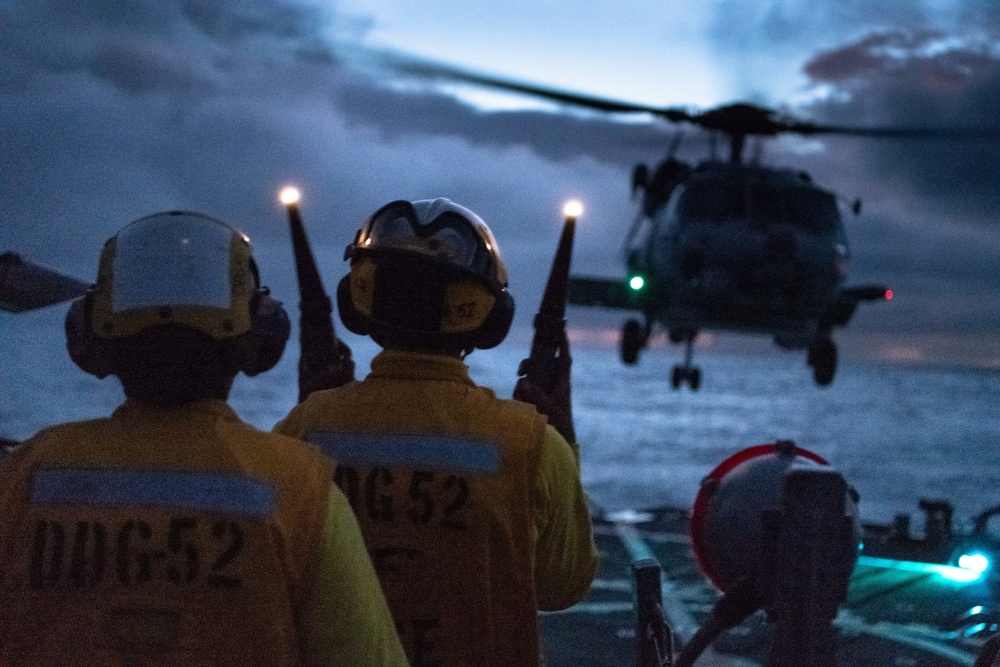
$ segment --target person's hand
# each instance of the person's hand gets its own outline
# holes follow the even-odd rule
[[[350,348],[338,338],[336,342],[337,347],[335,361],[331,363],[317,364],[311,360],[300,358],[299,367],[299,378],[300,402],[313,392],[328,389],[336,388],[354,380],[355,365],[352,358]]]
[[[520,378],[516,383],[513,394],[514,399],[534,405],[538,411],[546,416],[550,424],[570,443],[576,442],[572,413],[570,372],[571,360],[568,341],[564,332],[561,340],[557,362],[556,381],[552,391],[546,392],[526,377]]]

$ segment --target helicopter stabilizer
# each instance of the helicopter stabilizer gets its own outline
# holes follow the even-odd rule
[[[12,252],[0,253],[0,310],[11,312],[21,312],[45,307],[80,296],[87,291],[89,284],[26,260]]]
[[[883,286],[875,285],[865,285],[844,288],[825,319],[826,326],[844,326],[848,324],[855,311],[858,304],[864,301],[881,301],[891,299],[892,291]]]
[[[579,276],[570,278],[567,287],[567,302],[573,305],[631,310],[643,310],[643,305],[638,291],[630,287],[628,280]]]

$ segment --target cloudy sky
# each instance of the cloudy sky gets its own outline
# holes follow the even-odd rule
[[[571,113],[526,100],[397,79],[357,64],[357,47],[396,50],[518,79],[648,104],[699,108],[739,100],[756,101],[821,122],[857,125],[990,125],[1000,123],[1000,4],[993,0],[769,0],[615,0],[464,2],[456,0],[0,0],[0,247],[90,280],[102,241],[132,219],[163,209],[190,208],[217,215],[250,234],[266,281],[288,302],[296,301],[285,220],[275,198],[279,186],[292,181],[304,190],[303,214],[331,290],[345,270],[341,251],[364,216],[391,199],[447,196],[480,212],[494,229],[509,267],[522,329],[530,322],[559,231],[559,204],[570,195],[583,199],[587,208],[578,233],[574,268],[585,273],[620,275],[618,247],[634,212],[627,185],[633,163],[655,161],[669,144],[671,128],[645,118],[625,119]],[[850,199],[863,198],[863,214],[847,221],[854,257],[852,282],[886,282],[897,295],[891,304],[862,306],[850,328],[837,334],[848,357],[970,363],[1000,368],[1000,145],[983,142],[914,142],[850,139],[783,139],[765,145],[765,162],[808,169],[817,181]],[[574,310],[569,317],[580,327],[618,327],[621,315],[594,316]],[[688,132],[681,152],[697,160],[698,136]],[[732,344],[722,335],[703,344]]]

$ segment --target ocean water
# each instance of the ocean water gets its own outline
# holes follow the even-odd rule
[[[745,356],[699,351],[694,361],[704,369],[701,391],[670,389],[670,367],[680,359],[680,348],[646,350],[637,367],[623,367],[614,349],[574,349],[573,401],[584,485],[594,503],[609,510],[664,505],[691,506],[700,480],[716,465],[740,448],[787,438],[829,460],[860,493],[862,518],[884,522],[899,512],[916,513],[919,497],[940,498],[953,502],[959,522],[1000,503],[1000,372],[973,369],[842,363],[832,387],[815,388],[801,354],[780,353]],[[65,354],[62,329],[63,307],[19,315],[0,313],[0,435],[23,439],[51,423],[107,415],[123,397],[115,379],[97,380],[76,369]],[[278,368],[255,379],[239,376],[230,401],[242,418],[268,430],[295,402],[297,347],[292,343]],[[474,379],[504,396],[511,395],[518,361],[527,353],[527,345],[513,340],[492,351],[477,351],[467,359]],[[377,349],[367,340],[349,337],[361,376]]]
[[[954,504],[958,520],[966,520],[986,508],[1000,504],[1000,373],[994,371],[851,363],[843,363],[832,386],[815,387],[802,353],[780,353],[752,356],[698,352],[695,359],[704,374],[700,391],[670,389],[670,368],[681,359],[680,347],[646,351],[636,367],[621,366],[616,350],[578,350],[573,353],[573,401],[576,430],[580,444],[583,481],[593,501],[608,510],[665,505],[691,507],[701,479],[728,456],[746,447],[785,438],[822,456],[838,469],[860,494],[862,517],[883,522],[899,512],[917,512],[920,497],[947,499]],[[474,371],[491,386],[507,388],[516,360],[511,357],[502,370],[477,366],[474,355],[469,358]]]

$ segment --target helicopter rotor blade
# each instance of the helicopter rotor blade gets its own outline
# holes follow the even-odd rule
[[[754,136],[769,137],[784,133],[808,136],[825,134],[877,138],[922,139],[1000,139],[1000,128],[990,127],[945,128],[939,127],[855,127],[815,123],[781,115],[778,111],[750,103],[733,103],[695,113],[678,107],[660,107],[564,90],[559,88],[516,80],[396,52],[364,48],[353,54],[356,58],[399,73],[426,79],[464,83],[511,92],[608,113],[646,113],[676,123],[687,122],[707,130],[720,132],[732,138]]]
[[[665,117],[676,122],[691,119],[690,114],[682,109],[665,108],[563,90],[558,88],[515,80],[451,65],[386,51],[367,52],[378,64],[403,74],[424,78],[467,83],[517,93],[604,112],[617,113],[644,113]]]
[[[1000,128],[990,127],[961,127],[955,128],[933,127],[854,127],[816,124],[807,122],[794,122],[785,124],[779,123],[778,131],[794,133],[808,136],[820,134],[855,136],[875,138],[912,139],[940,139],[951,140],[1000,138]]]

